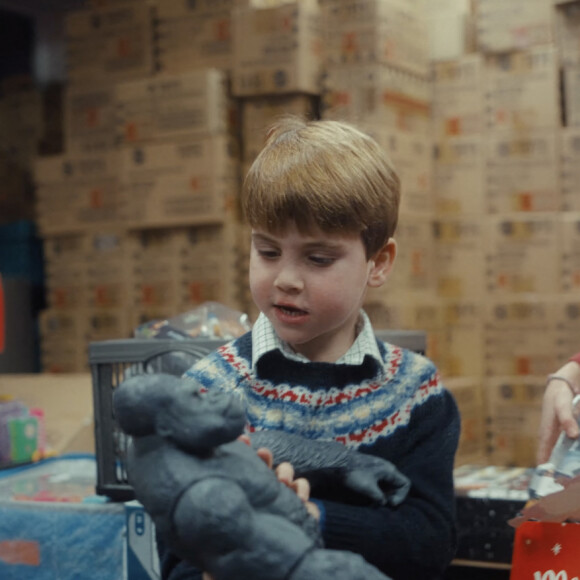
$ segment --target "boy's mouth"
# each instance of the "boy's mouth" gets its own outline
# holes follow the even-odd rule
[[[307,312],[298,308],[291,306],[278,304],[274,307],[282,313],[288,316],[302,316],[308,313]]]

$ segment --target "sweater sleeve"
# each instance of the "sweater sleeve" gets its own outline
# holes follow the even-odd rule
[[[455,505],[453,482],[453,463],[459,435],[459,414],[454,400],[450,393],[444,390],[414,410],[407,428],[402,428],[392,436],[405,450],[396,462],[397,468],[411,479],[412,485],[408,498],[398,507],[359,506],[323,500],[325,522],[323,534],[326,548],[348,550],[358,553],[394,580],[413,578],[431,579],[439,578],[452,559],[456,546]],[[390,460],[393,454],[381,452],[380,445],[374,445],[373,454],[387,455]]]

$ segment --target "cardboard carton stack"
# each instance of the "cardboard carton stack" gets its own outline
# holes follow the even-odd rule
[[[320,17],[317,0],[303,0],[291,2],[272,2],[266,8],[252,5],[235,9],[233,13],[232,27],[232,92],[237,97],[293,93],[320,94],[321,56]]]
[[[67,77],[69,85],[85,85],[100,86],[113,83],[130,78],[137,78],[153,74],[153,44],[152,7],[150,3],[133,1],[86,8],[67,13],[64,20],[66,43]]]
[[[156,70],[169,73],[188,72],[193,68],[212,67],[228,71],[232,68],[232,10],[238,6],[244,7],[248,4],[247,0],[204,0],[193,2],[185,0],[169,0],[156,3],[155,7],[154,30],[155,40],[155,62]]]
[[[129,337],[137,325],[153,318],[165,318],[190,309],[209,299],[245,311],[244,277],[240,271],[238,228],[239,150],[236,104],[230,94],[230,76],[222,47],[208,53],[206,39],[170,33],[173,50],[188,49],[181,60],[170,50],[170,61],[182,63],[174,71],[158,63],[168,45],[159,42],[161,29],[197,24],[202,11],[209,30],[234,4],[170,2],[126,2],[114,5],[98,5],[66,15],[68,79],[64,100],[64,154],[39,158],[36,163],[37,217],[46,248],[48,310],[42,316],[48,322],[42,326],[45,369],[85,370],[87,341]],[[77,325],[53,322],[77,317]],[[57,356],[62,343],[62,357]]]
[[[557,18],[562,28],[574,28],[572,10],[541,0],[510,2],[477,0],[468,16],[475,24],[475,50],[464,44],[464,51],[441,51],[432,64],[434,87],[433,131],[436,137],[434,190],[437,219],[437,286],[441,307],[449,312],[472,314],[469,333],[466,326],[447,322],[440,370],[451,382],[471,380],[485,395],[489,425],[485,454],[491,463],[532,465],[535,460],[537,421],[546,376],[577,350],[580,329],[574,328],[575,286],[578,247],[574,244],[578,194],[574,178],[577,163],[573,128],[563,127],[562,101],[566,110],[566,93],[559,83],[573,54],[571,36],[553,34]]]
[[[397,0],[322,0],[324,77],[322,99],[322,118],[350,121],[375,138],[388,154],[403,181],[399,223],[396,235],[400,247],[397,262],[388,284],[369,293],[365,307],[376,327],[420,329],[429,331],[429,355],[436,360],[440,351],[439,342],[443,328],[435,293],[434,214],[433,180],[430,124],[432,97],[432,86],[430,78],[426,20],[421,2],[404,2]]]
[[[240,104],[242,156],[244,174],[263,146],[268,127],[284,114],[292,114],[309,118],[317,118],[318,114],[322,72],[320,20],[319,8],[316,1],[309,0],[305,2],[272,2],[263,4],[254,2],[245,7],[238,7],[233,16],[232,42],[233,46],[232,73],[232,90]]]
[[[580,11],[574,3],[553,4],[547,0],[430,0],[206,1],[166,0],[148,3],[123,2],[114,8],[93,8],[91,14],[109,33],[88,30],[87,12],[69,18],[82,24],[71,37],[71,76],[65,99],[65,154],[38,162],[38,218],[46,239],[49,308],[42,327],[47,350],[60,342],[74,362],[88,337],[127,331],[152,318],[166,318],[211,299],[255,315],[247,287],[248,233],[238,214],[239,181],[262,147],[267,127],[284,113],[351,121],[376,138],[392,159],[402,179],[398,261],[388,285],[369,294],[365,307],[376,327],[427,330],[429,352],[458,401],[465,424],[458,459],[529,464],[536,438],[525,413],[538,413],[545,376],[577,349],[580,276],[580,162],[580,45],[577,41]],[[90,63],[82,39],[97,38],[102,53]],[[72,312],[79,312],[79,325],[63,323]],[[151,46],[151,61],[139,51]],[[63,247],[60,258],[51,252]]]

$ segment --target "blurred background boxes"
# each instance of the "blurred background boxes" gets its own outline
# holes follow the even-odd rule
[[[232,68],[232,91],[235,96],[239,97],[298,92],[316,95],[320,93],[321,61],[322,43],[318,3],[314,0],[302,0],[264,8],[236,8],[233,13],[232,32],[233,59]]]
[[[435,213],[441,216],[454,215],[481,216],[486,213],[487,208],[485,194],[486,166],[485,142],[482,137],[477,136],[455,137],[441,139],[434,144],[433,189],[435,208]]]
[[[425,19],[422,13],[422,3],[417,0],[371,0],[364,2],[357,0],[321,0],[320,5],[326,32],[324,39],[324,60],[329,65],[380,63],[411,71],[419,75],[427,75],[429,62],[427,28]]]
[[[446,381],[446,387],[454,396],[460,412],[462,424],[460,438],[456,458],[456,465],[485,463],[487,452],[487,427],[484,415],[481,411],[485,401],[484,392],[484,387],[481,377],[473,378],[454,378]]]
[[[558,366],[560,360],[556,348],[557,341],[556,322],[556,303],[555,299],[523,296],[521,298],[507,297],[487,301],[484,313],[485,361],[485,374],[490,377],[498,376],[525,375],[545,376]]]
[[[37,203],[36,207],[37,221],[42,235],[48,235],[68,233],[80,233],[88,226],[108,227],[127,225],[127,205],[123,190],[120,187],[120,169],[118,157],[111,151],[98,154],[78,156],[64,155],[39,158],[35,165],[35,175]]]
[[[487,292],[492,296],[528,293],[543,295],[560,292],[560,261],[561,257],[558,231],[559,227],[557,213],[545,213],[533,214],[501,214],[488,218],[488,231],[486,245],[486,258],[487,262],[486,275]]]
[[[438,365],[444,381],[501,376],[531,376],[555,370],[578,345],[580,329],[576,324],[578,277],[578,144],[579,78],[578,8],[574,2],[475,0],[327,0],[302,2],[269,0],[168,0],[71,2],[66,8],[52,12],[45,2],[34,24],[38,32],[38,68],[0,80],[0,223],[34,219],[44,246],[41,306],[49,309],[39,320],[44,371],[86,369],[87,341],[115,333],[127,336],[149,317],[167,318],[211,298],[257,317],[248,287],[249,229],[239,215],[241,180],[262,147],[269,125],[284,113],[352,122],[378,140],[402,177],[401,213],[396,237],[400,253],[387,285],[369,292],[365,306],[376,327],[428,330],[428,355]],[[56,44],[62,49],[60,74],[51,69],[57,60]]]
[[[559,143],[561,160],[560,167],[560,178],[562,201],[562,210],[575,212],[580,211],[580,198],[576,188],[577,180],[580,179],[580,165],[578,162],[580,159],[580,130],[574,127],[566,127],[561,130]]]
[[[552,129],[560,123],[559,59],[557,49],[552,45],[536,46],[520,51],[486,56],[486,81],[485,85],[487,126],[491,130],[509,129],[517,135],[528,129]]]
[[[476,21],[477,43],[479,49],[485,52],[503,52],[517,50],[537,45],[552,43],[554,39],[553,30],[553,4],[544,0],[514,0],[508,3],[501,0],[477,0]]]
[[[238,182],[235,152],[227,136],[219,135],[197,139],[187,142],[144,145],[131,148],[123,148],[120,153],[121,179],[128,201],[128,221],[134,227],[162,227],[176,225],[219,223],[225,219],[229,198],[237,196]]]
[[[427,136],[431,128],[430,115],[432,98],[431,84],[427,78],[406,70],[392,67],[383,63],[371,64],[364,63],[358,64],[341,64],[333,65],[326,69],[323,83],[322,102],[322,116],[326,119],[339,119],[356,124],[364,129],[374,131],[381,127],[411,132],[414,134]]]
[[[553,129],[547,130],[538,129],[519,133],[508,131],[495,131],[487,135],[487,174],[485,195],[488,213],[533,212],[552,212],[560,210],[561,204],[559,181],[559,159],[557,134]]]
[[[104,83],[99,85],[68,85],[65,90],[64,101],[64,147],[66,153],[85,154],[97,154],[116,148],[116,98],[114,86]]]
[[[89,8],[68,13],[65,18],[67,73],[68,81],[72,84],[102,84],[147,75],[153,73],[153,53],[152,8],[148,2],[128,2],[117,6],[111,5],[97,10]]]
[[[486,379],[486,398],[490,420],[489,431],[489,453],[492,464],[497,465],[511,465],[530,466],[535,464],[535,460],[537,448],[537,434],[541,411],[541,404],[545,386],[545,378],[541,375],[532,376],[522,377],[502,377],[498,376]]]
[[[484,374],[485,368],[484,311],[481,304],[475,296],[459,300],[444,300],[442,306],[442,315],[441,347],[438,359],[441,373],[445,377],[454,377],[481,378]]]
[[[484,106],[485,92],[484,77],[484,60],[481,54],[475,53],[440,62],[434,62],[432,66],[433,98],[433,129],[437,139],[442,139],[454,137],[479,135],[485,127]]]
[[[228,81],[225,71],[217,69],[205,68],[176,74],[135,80],[117,84],[115,88],[116,121],[117,127],[117,144],[129,144],[153,142],[174,142],[185,139],[227,133],[230,129]]]
[[[444,298],[459,298],[480,299],[485,295],[485,261],[487,241],[485,229],[478,218],[471,216],[459,217],[444,217],[437,219],[434,223],[434,234],[437,270],[435,274],[436,278],[437,294]]]

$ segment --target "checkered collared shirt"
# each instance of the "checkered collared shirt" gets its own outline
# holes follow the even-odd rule
[[[306,357],[294,351],[290,345],[278,337],[271,323],[264,314],[261,312],[252,329],[252,366],[254,367],[259,359],[268,352],[278,349],[288,358],[300,362],[310,362]],[[365,356],[370,355],[382,365],[382,360],[371,323],[365,312],[361,310],[359,320],[357,324],[357,336],[351,347],[341,358],[337,360],[335,364],[362,365]]]

